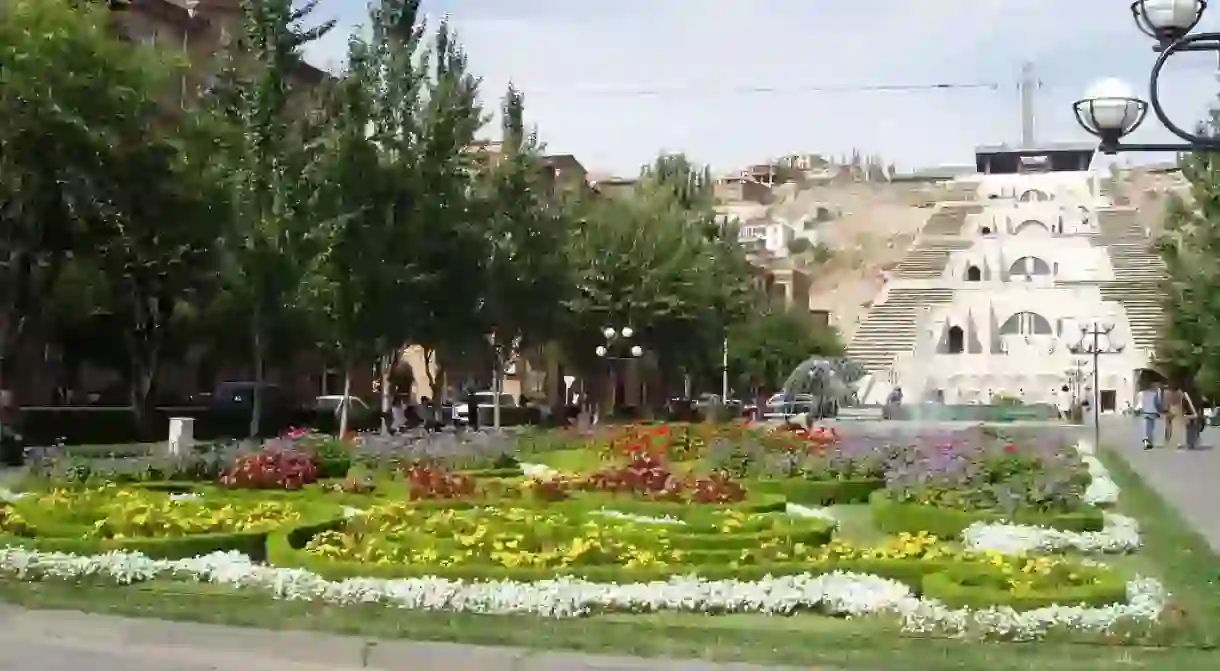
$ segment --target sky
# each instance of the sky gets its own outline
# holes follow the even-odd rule
[[[1148,79],[1155,57],[1151,41],[1136,29],[1125,0],[537,0],[423,0],[430,25],[447,16],[468,53],[471,70],[482,77],[484,103],[492,113],[510,80],[525,93],[527,115],[552,153],[574,154],[591,172],[633,175],[660,152],[683,152],[723,173],[787,153],[849,154],[853,149],[882,155],[901,169],[972,162],[975,145],[1020,142],[1019,78],[1022,62],[1032,62],[1041,84],[1035,100],[1036,136],[1039,141],[1086,141],[1091,138],[1077,127],[1070,105],[1096,80],[1114,76],[1129,83],[1139,97],[1148,98]],[[1171,118],[1189,129],[1219,93],[1214,55],[1176,55],[1161,79],[1161,98]],[[322,0],[314,16],[339,21],[335,31],[307,48],[306,59],[324,68],[342,69],[348,36],[367,21],[363,0]],[[980,88],[878,92],[860,88],[933,84],[988,84]],[[1173,142],[1151,114],[1131,142]],[[1199,29],[1220,30],[1220,8],[1206,14]],[[1134,156],[1131,161],[1166,160],[1166,156]]]

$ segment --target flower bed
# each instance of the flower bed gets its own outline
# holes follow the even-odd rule
[[[752,549],[762,546],[773,548],[776,556],[786,549],[790,556],[829,541],[834,523],[823,519],[775,513],[747,513],[736,510],[682,510],[680,517],[654,518],[611,510],[591,510],[575,506],[553,506],[545,509],[513,508],[426,509],[397,504],[379,507],[348,519],[298,528],[273,544],[272,562],[282,565],[300,565],[330,576],[377,575],[381,576],[442,575],[454,577],[549,578],[559,574],[609,577],[624,580],[697,571],[702,567],[732,568],[749,560]]]
[[[611,584],[564,578],[539,582],[465,582],[431,577],[401,580],[365,578],[332,582],[312,572],[261,565],[240,554],[223,553],[172,561],[151,559],[140,554],[120,553],[85,557],[15,548],[0,549],[0,573],[25,580],[109,580],[122,585],[160,577],[223,584],[238,589],[260,589],[278,598],[344,605],[379,603],[405,608],[497,614],[526,613],[552,617],[570,617],[608,611],[642,612],[667,610],[710,613],[743,612],[785,615],[808,610],[851,616],[875,615],[896,617],[907,632],[1024,640],[1032,640],[1056,631],[1104,633],[1133,626],[1151,626],[1163,610],[1167,596],[1159,583],[1150,579],[1128,582],[1124,602],[1103,607],[1053,606],[1023,612],[1007,607],[990,607],[979,610],[947,607],[942,601],[921,599],[903,584],[875,576],[838,572],[816,575],[768,576],[754,581],[706,579],[692,576],[673,577],[665,581]]]
[[[0,543],[80,553],[126,550],[139,551],[157,557],[180,558],[228,550],[240,551],[259,558],[265,556],[265,539],[268,532],[282,525],[297,523],[302,519],[299,510],[289,503],[269,501],[236,501],[225,498],[207,498],[191,494],[163,493],[139,489],[131,490],[111,486],[90,490],[55,490],[45,494],[23,496],[0,508]]]
[[[990,511],[971,511],[940,507],[931,504],[901,503],[893,500],[888,491],[876,491],[869,500],[874,524],[881,530],[889,534],[927,532],[946,538],[957,537],[974,524],[1011,522],[1055,529],[1081,532],[1100,531],[1104,525],[1104,518],[1100,510],[1086,508],[1077,512],[1051,513],[1021,509],[1008,512]]]

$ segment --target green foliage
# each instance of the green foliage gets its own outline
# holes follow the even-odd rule
[[[1190,182],[1189,201],[1172,194],[1167,205],[1166,230],[1158,242],[1158,249],[1165,264],[1167,280],[1164,287],[1163,298],[1167,321],[1158,357],[1171,378],[1189,385],[1193,382],[1202,392],[1213,396],[1220,392],[1220,293],[1216,289],[1220,284],[1220,157],[1214,154],[1200,153],[1180,157],[1180,164],[1184,175]]]
[[[482,206],[488,226],[485,238],[490,246],[479,314],[486,333],[491,335],[497,369],[501,371],[510,359],[528,348],[544,344],[558,333],[561,302],[569,295],[570,284],[564,250],[569,228],[569,219],[558,196],[552,193],[554,175],[543,162],[536,133],[526,128],[524,117],[524,99],[519,91],[510,86],[504,97],[501,114],[502,154],[481,174]]]
[[[821,327],[812,323],[808,316],[793,311],[769,310],[754,314],[731,328],[729,334],[729,373],[747,386],[753,388],[775,389],[780,387],[789,375],[800,363],[813,356],[839,356],[845,351],[837,333],[831,328]]]

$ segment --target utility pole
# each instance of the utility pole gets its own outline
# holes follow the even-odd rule
[[[1027,62],[1022,65],[1021,73],[1020,90],[1022,133],[1021,140],[1022,148],[1028,149],[1033,147],[1035,143],[1035,133],[1034,102],[1035,90],[1041,86],[1041,82],[1037,80],[1034,71],[1033,63]]]

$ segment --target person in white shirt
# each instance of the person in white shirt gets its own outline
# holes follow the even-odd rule
[[[1066,422],[1071,422],[1071,413],[1074,400],[1067,385],[1063,385],[1057,394],[1056,403],[1061,419]]]

